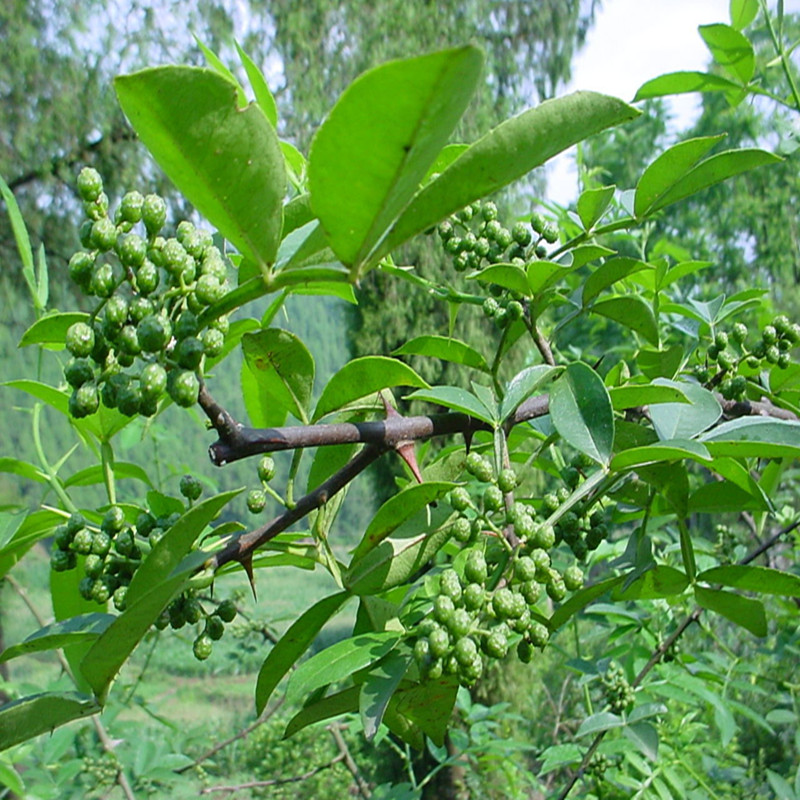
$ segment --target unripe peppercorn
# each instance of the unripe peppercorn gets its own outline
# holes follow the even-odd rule
[[[166,219],[166,203],[162,198],[154,194],[148,194],[144,199],[142,207],[142,219],[145,225],[148,235],[153,236],[159,232],[165,223]]]
[[[103,184],[101,176],[95,169],[88,167],[84,167],[80,172],[77,179],[77,185],[80,196],[86,202],[92,202],[96,200],[103,190]]]
[[[259,480],[266,483],[273,479],[276,473],[275,461],[269,456],[263,456],[260,460],[258,466],[258,474]]]

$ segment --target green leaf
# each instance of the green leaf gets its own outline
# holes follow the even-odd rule
[[[758,0],[730,0],[730,14],[731,24],[736,30],[741,31],[751,24],[758,14],[759,6]]]
[[[699,438],[714,456],[723,455],[737,458],[746,457],[766,458],[797,457],[800,453],[800,422],[765,418],[744,417],[724,422]]]
[[[273,96],[261,71],[239,44],[235,42],[236,49],[246,73],[255,97],[258,104],[273,127],[277,127],[277,107]]]
[[[614,185],[593,189],[589,189],[582,192],[577,201],[577,211],[581,221],[585,230],[590,230],[603,215],[613,198],[616,186]]]
[[[0,750],[4,750],[41,734],[50,732],[59,725],[100,712],[101,708],[93,698],[76,692],[49,692],[24,697],[0,707]]]
[[[6,574],[36,542],[51,535],[56,527],[64,521],[64,517],[53,511],[43,509],[34,511],[26,515],[14,532],[8,538],[0,549],[0,577]]]
[[[620,471],[650,464],[654,464],[687,459],[695,460],[708,466],[712,464],[711,455],[703,445],[693,440],[678,439],[676,440],[668,440],[625,450],[619,453],[612,459],[610,468],[615,471]]]
[[[341,592],[322,599],[302,614],[289,628],[271,650],[260,669],[257,680],[255,698],[257,714],[261,714],[277,685],[306,650],[325,624],[342,606],[351,595],[347,592]]]
[[[394,351],[392,355],[419,355],[431,357],[477,369],[488,373],[490,370],[483,356],[476,350],[460,340],[438,335],[423,335],[410,340]]]
[[[634,98],[634,102],[646,99],[678,94],[696,92],[734,92],[741,91],[741,85],[718,75],[694,71],[679,71],[662,75],[648,81],[638,89]]]
[[[616,255],[616,251],[597,244],[584,244],[576,247],[569,251],[568,255],[572,258],[570,266],[574,269],[576,269],[600,258],[604,258]]]
[[[14,474],[26,479],[39,482],[43,482],[48,479],[46,474],[33,464],[11,457],[0,457],[0,472]]]
[[[689,580],[686,574],[679,570],[665,565],[658,565],[647,571],[628,586],[618,590],[613,593],[614,600],[630,600],[663,598],[682,594],[689,585]]]
[[[274,264],[282,229],[282,206],[287,184],[284,160],[275,130],[260,107],[252,104],[242,109],[237,104],[237,86],[211,70],[186,67],[169,66],[145,70],[116,78],[114,84],[122,108],[142,141],[176,186],[208,221],[247,258],[261,266]]]
[[[234,497],[241,493],[242,489],[236,489],[205,499],[185,512],[153,548],[135,572],[127,591],[126,600],[127,605],[135,604],[152,587],[167,579],[190,551],[193,545],[206,527]]]
[[[720,141],[724,138],[724,134],[714,136],[695,138],[681,142],[669,148],[655,159],[646,169],[639,180],[635,194],[634,209],[637,217],[641,218],[657,208],[660,200],[681,180],[685,177],[699,160],[704,156]]]
[[[730,178],[761,166],[781,162],[781,158],[767,151],[755,148],[744,148],[737,150],[730,150],[711,156],[690,170],[678,180],[647,210],[649,214]]]
[[[791,573],[766,567],[747,565],[728,565],[709,569],[699,574],[696,579],[712,584],[719,584],[733,588],[766,594],[773,594],[791,597],[800,597],[800,577]]]
[[[531,296],[532,292],[529,286],[526,270],[521,267],[510,264],[493,264],[479,271],[471,273],[468,277],[487,284],[496,284],[526,297]]]
[[[412,369],[399,360],[381,356],[367,356],[354,359],[333,375],[325,387],[317,404],[313,419],[316,421],[328,414],[339,409],[353,401],[388,388],[399,386],[410,386],[428,388],[428,383]]]
[[[276,328],[268,328],[255,332],[245,334],[242,338],[242,348],[246,363],[255,378],[258,392],[261,396],[261,402],[287,409],[296,418],[304,423],[308,422],[313,385],[315,367],[313,358],[299,337],[288,331]]]
[[[696,602],[703,608],[716,612],[759,637],[767,636],[767,627],[766,616],[763,604],[759,601],[744,597],[740,595],[724,591],[695,586],[694,590]]]
[[[465,46],[418,57],[386,63],[363,74],[343,93],[314,138],[309,156],[309,180],[313,208],[328,234],[331,247],[344,264],[357,267],[364,262],[415,193],[429,168],[457,125],[474,92],[483,62],[482,52],[474,46]]]
[[[591,92],[577,92],[564,97],[548,100],[502,123],[472,145],[444,171],[424,187],[409,204],[392,228],[376,254],[375,261],[418,233],[427,229],[450,214],[522,177],[560,152],[598,132],[636,118],[641,112],[618,99]]]
[[[599,375],[586,364],[578,362],[570,365],[554,384],[550,394],[550,415],[554,426],[563,439],[580,451],[603,465],[608,465],[612,449],[614,434],[614,422],[612,406],[608,392]]]
[[[90,315],[80,312],[54,312],[39,319],[28,328],[20,339],[19,347],[28,346],[34,344],[45,344],[54,345],[54,349],[63,349],[67,329],[74,323],[88,320]]]
[[[426,564],[445,543],[450,535],[450,527],[442,527],[450,514],[449,509],[437,508],[431,511],[429,525],[423,524],[405,538],[388,538],[366,553],[364,557],[353,563],[344,576],[344,585],[357,595],[369,595],[394,587],[406,581]]]
[[[726,480],[704,484],[694,491],[689,499],[688,513],[697,513],[720,514],[727,512],[738,513],[745,511],[765,511],[770,509],[770,505],[766,498],[763,494],[754,494]]]
[[[442,172],[466,150],[470,145],[462,143],[448,144],[440,151],[427,173],[426,177],[426,181],[435,175]]]
[[[652,761],[656,761],[658,757],[658,745],[659,739],[657,729],[650,722],[639,722],[627,725],[623,729],[623,735],[631,741],[640,751],[646,757]]]
[[[607,711],[601,711],[584,719],[575,735],[579,738],[585,736],[595,734],[615,728],[619,728],[624,726],[625,722],[622,717]]]
[[[390,652],[399,643],[401,636],[395,631],[364,634],[343,640],[326,648],[298,666],[289,679],[286,695],[286,702],[290,704],[322,687],[338,682],[350,677],[356,672],[378,661]]]
[[[105,479],[104,472],[102,465],[94,465],[74,473],[64,481],[64,487],[68,488],[72,486],[88,486],[103,483]],[[113,465],[113,472],[115,479],[136,479],[153,488],[153,484],[145,471],[139,465],[129,462],[115,461]]]
[[[684,348],[680,345],[674,345],[664,350],[644,347],[640,349],[637,359],[638,366],[646,377],[652,380],[660,377],[671,378],[675,375],[684,358]]]
[[[561,370],[559,368],[546,365],[538,365],[521,370],[509,383],[504,397],[500,407],[500,421],[504,421],[515,412],[519,405],[529,398],[542,384],[549,380]]]
[[[609,259],[597,268],[586,280],[583,286],[582,299],[584,307],[605,289],[617,282],[641,270],[652,269],[650,265],[638,259],[627,257],[617,257]]]
[[[0,655],[0,662],[8,661],[21,655],[67,647],[72,644],[94,640],[114,621],[115,615],[95,612],[53,623],[42,628],[27,637],[23,642],[6,648]]]
[[[413,484],[404,490],[394,495],[379,508],[368,525],[363,537],[353,552],[353,564],[362,558],[408,520],[431,503],[442,497],[457,484],[450,482],[427,482],[420,484]]]
[[[755,57],[752,45],[744,35],[733,27],[720,23],[707,25],[701,25],[698,29],[700,34],[710,51],[716,63],[735,80],[743,84],[749,83],[753,76],[755,69]]]
[[[253,427],[262,428],[281,427],[285,422],[288,415],[288,408],[276,402],[272,402],[272,398],[260,390],[257,376],[243,360],[240,372],[240,383],[242,396],[249,420]]]
[[[368,673],[361,687],[359,699],[359,707],[364,734],[368,741],[372,741],[377,733],[382,722],[387,708],[396,690],[406,673],[412,659],[409,653],[404,654],[394,650],[384,660]]]
[[[443,747],[445,734],[448,728],[458,689],[458,684],[452,676],[397,690],[388,706],[386,721],[389,725],[389,711],[410,721],[420,729],[439,747]]]
[[[609,388],[609,392],[614,410],[622,410],[663,403],[686,403],[690,402],[680,387],[676,386],[670,386],[658,384],[628,384]]]
[[[650,410],[650,416],[657,434],[662,441],[677,439],[691,439],[704,431],[718,420],[722,412],[720,405],[712,393],[699,385],[688,382],[677,382],[659,378],[654,381],[657,385],[677,387],[688,399],[690,403],[664,403],[653,406]],[[700,441],[705,441],[703,436]]]
[[[548,624],[552,631],[558,630],[577,613],[585,608],[599,597],[613,589],[625,580],[625,576],[608,578],[596,584],[585,587],[576,592],[552,614]]]
[[[491,410],[487,408],[483,402],[473,394],[462,388],[453,386],[436,386],[432,388],[419,390],[406,396],[406,400],[420,400],[444,406],[476,418],[493,426],[497,420]]]
[[[9,218],[23,269],[22,274],[26,281],[34,303],[38,307],[39,298],[34,271],[34,263],[33,254],[29,237],[24,221],[14,194],[5,181],[0,176],[0,193],[5,201]]]
[[[357,711],[359,706],[360,687],[352,686],[344,690],[325,697],[318,701],[305,706],[290,720],[285,729],[283,739],[289,738],[304,728],[321,721]]]
[[[595,302],[589,310],[593,313],[602,315],[642,335],[650,344],[657,345],[659,340],[658,327],[651,305],[638,295],[625,295],[627,296],[612,297]]]
[[[526,294],[538,295],[542,293],[548,288],[562,281],[565,277],[578,268],[574,263],[569,265],[543,260],[535,260],[529,263],[526,270],[529,290]]]

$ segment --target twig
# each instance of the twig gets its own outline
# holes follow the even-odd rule
[[[340,727],[336,722],[326,727],[331,734],[339,750],[339,753],[345,765],[352,775],[355,781],[360,796],[367,800],[372,796],[368,786],[366,782],[361,775],[359,770],[348,749],[347,745],[342,736]]]

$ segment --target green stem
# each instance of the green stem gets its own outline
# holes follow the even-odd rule
[[[104,483],[109,502],[112,506],[116,504],[116,496],[114,472],[114,454],[110,442],[104,440],[101,445],[101,463]]]
[[[680,534],[680,544],[683,564],[690,582],[693,583],[695,579],[697,570],[693,547],[689,531],[684,518],[678,516],[677,520]]]
[[[40,427],[40,416],[42,407],[40,403],[36,403],[33,408],[33,412],[32,431],[35,451],[39,460],[42,470],[47,475],[47,482],[49,486],[59,498],[65,509],[73,513],[77,513],[78,509],[66,492],[54,469],[47,459],[42,445]]]
[[[766,6],[765,0],[761,0],[761,5],[776,54],[780,57],[781,65],[790,88],[794,102],[794,109],[800,113],[800,94],[790,67],[788,56],[776,32],[770,15]]]

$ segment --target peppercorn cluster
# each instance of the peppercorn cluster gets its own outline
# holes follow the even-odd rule
[[[212,235],[185,220],[178,223],[174,238],[162,236],[168,208],[160,196],[130,191],[124,195],[112,218],[100,175],[92,168],[83,168],[78,177],[78,188],[87,217],[80,230],[82,249],[71,256],[68,273],[84,294],[97,300],[88,320],[74,323],[67,329],[65,342],[72,359],[65,365],[64,376],[73,390],[69,403],[70,413],[78,419],[95,413],[101,403],[128,416],[154,416],[164,395],[185,408],[197,402],[199,387],[198,375],[204,359],[221,355],[230,323],[223,315],[202,326],[198,317],[226,293],[228,266]]]

